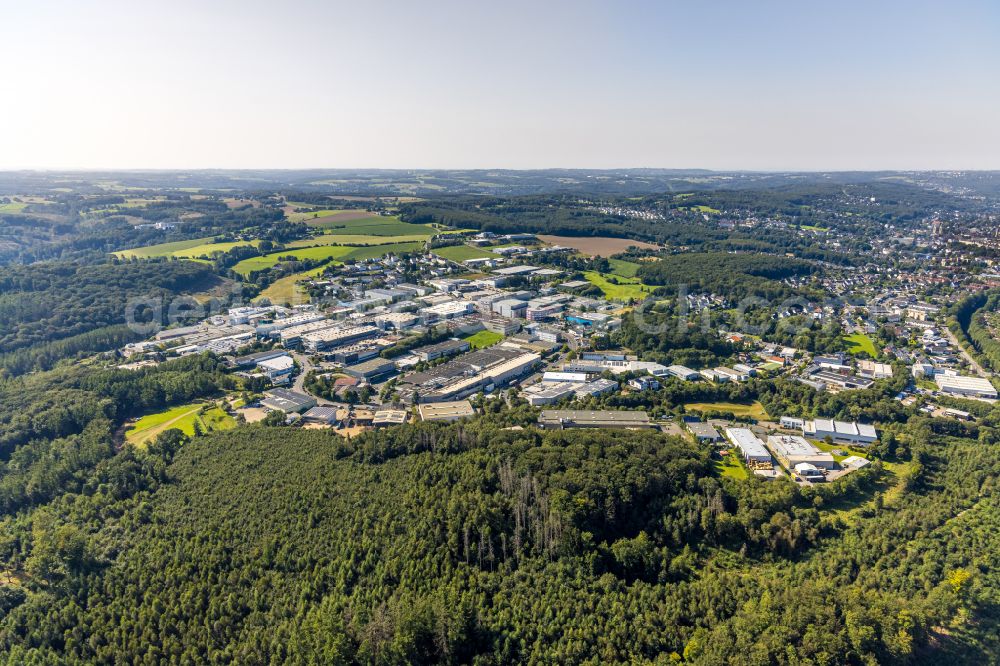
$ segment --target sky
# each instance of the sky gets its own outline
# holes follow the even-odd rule
[[[88,0],[0,0],[0,169],[253,168],[702,168],[735,170],[1000,169],[1000,2],[983,1],[631,0],[435,1],[341,0]]]

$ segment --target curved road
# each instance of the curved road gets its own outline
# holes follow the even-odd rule
[[[299,373],[294,380],[291,388],[295,391],[308,395],[316,399],[319,406],[333,406],[336,404],[313,394],[305,389],[304,380],[307,374],[313,370],[313,365],[306,355],[296,352],[291,352],[293,357],[299,365],[301,369]]]

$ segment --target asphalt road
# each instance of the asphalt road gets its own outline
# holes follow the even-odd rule
[[[967,361],[978,376],[987,378],[991,376],[991,373],[985,370],[961,345],[950,329],[946,326],[940,327],[944,332],[952,344],[959,352],[963,358]]]
[[[291,352],[293,357],[299,365],[301,369],[299,373],[293,381],[292,390],[312,396],[317,400],[317,404],[321,406],[332,406],[336,404],[318,396],[313,395],[305,389],[304,380],[307,374],[313,369],[313,365],[307,356],[297,352]]]

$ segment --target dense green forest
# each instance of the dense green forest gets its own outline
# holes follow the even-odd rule
[[[125,326],[129,299],[139,297],[163,304],[160,308],[136,308],[133,312],[137,323],[147,323],[158,317],[161,324],[166,324],[171,297],[181,293],[193,293],[213,287],[221,281],[206,265],[184,261],[143,261],[91,265],[74,262],[44,262],[28,266],[18,265],[0,267],[0,351],[0,371],[16,374],[35,369],[48,369],[56,360],[82,352],[105,351],[137,338]]]
[[[220,361],[206,356],[190,356],[140,370],[98,369],[77,366],[0,381],[0,496],[0,512],[7,512],[40,502],[85,483],[90,468],[115,453],[115,431],[125,418],[239,386]]]
[[[910,444],[919,473],[887,494],[883,489],[902,473],[880,464],[830,486],[804,490],[787,483],[737,482],[716,477],[706,449],[650,432],[501,430],[518,415],[495,411],[476,423],[413,426],[370,433],[348,442],[331,433],[251,426],[190,441],[169,432],[148,452],[127,451],[99,465],[92,482],[32,513],[8,520],[2,556],[33,575],[30,590],[7,593],[0,637],[9,663],[163,662],[188,663],[615,663],[676,660],[691,663],[938,663],[941,658],[984,664],[997,646],[997,522],[990,520],[1000,465],[997,449],[916,427]]]
[[[669,286],[675,291],[680,286],[686,287],[689,293],[709,293],[722,295],[729,299],[738,300],[747,296],[771,299],[786,298],[795,295],[795,291],[779,283],[781,279],[808,275],[818,272],[818,267],[811,262],[786,257],[747,253],[734,254],[714,252],[710,253],[688,253],[668,256],[659,261],[645,264],[640,267],[637,275],[645,284]]]
[[[970,295],[954,304],[951,309],[952,318],[949,323],[949,327],[959,340],[964,341],[966,347],[981,363],[995,371],[1000,370],[1000,342],[991,328],[987,316],[995,317],[1000,310],[1000,293],[993,291],[986,291]],[[998,322],[994,318],[993,326]]]

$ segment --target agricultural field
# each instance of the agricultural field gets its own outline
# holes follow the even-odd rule
[[[212,237],[202,238],[171,242],[119,251],[114,254],[120,258],[146,258],[172,256],[174,252],[188,250],[209,243],[213,240]]]
[[[161,433],[169,429],[179,429],[189,436],[194,434],[196,423],[203,433],[233,428],[236,424],[235,420],[215,404],[201,402],[174,407],[161,412],[139,418],[126,433],[126,439],[129,443],[142,447]]]
[[[254,300],[268,299],[271,304],[278,305],[297,305],[309,302],[308,294],[297,284],[302,280],[315,274],[323,268],[300,272],[280,278],[263,290]]]
[[[290,207],[285,207],[286,217],[289,222],[305,222],[311,225],[320,220],[339,218],[345,220],[373,217],[373,214],[367,211],[351,209],[314,209],[303,212],[292,212]]]
[[[351,251],[341,259],[346,260],[354,260],[359,261],[383,256],[393,253],[406,253],[423,250],[424,246],[424,242],[401,242],[390,244],[362,247],[349,248]]]
[[[321,260],[331,259],[344,261],[352,259],[361,260],[383,256],[392,253],[412,252],[423,247],[423,242],[402,242],[360,247],[333,245],[321,246],[284,250],[261,256],[248,258],[236,264],[232,270],[245,277],[256,271],[266,270],[277,264],[280,257],[290,256],[302,260],[306,259]]]
[[[419,234],[391,236],[356,234],[322,234],[315,236],[301,239],[288,243],[286,247],[295,248],[312,247],[326,245],[379,245],[403,242],[425,241],[429,236],[425,234]]]
[[[617,259],[609,259],[608,261],[611,267],[611,274],[622,277],[631,278],[635,277],[640,267],[640,264],[628,261]]]
[[[354,248],[346,246],[318,246],[313,247],[283,250],[262,256],[252,257],[241,261],[232,268],[235,272],[245,277],[254,272],[266,270],[276,265],[281,257],[293,257],[300,260],[309,259],[315,260],[338,259],[350,253]]]
[[[422,235],[427,238],[440,232],[427,225],[412,224],[400,221],[397,217],[380,216],[376,217],[333,223],[321,226],[324,234],[333,235],[361,235],[384,236]]]
[[[18,202],[12,202],[0,204],[0,214],[20,214],[27,207],[28,203]]]
[[[634,278],[629,278],[605,275],[594,271],[588,271],[584,273],[584,278],[602,290],[606,299],[621,301],[642,300],[652,292],[653,288],[643,284]],[[618,284],[610,282],[609,277],[613,278]]]
[[[497,258],[499,255],[484,249],[472,247],[467,245],[459,245],[457,246],[447,246],[433,249],[432,253],[444,259],[459,263],[470,259],[481,258]]]
[[[234,247],[248,245],[258,245],[260,240],[213,243],[213,236],[204,238],[192,239],[165,243],[120,251],[113,254],[120,258],[139,258],[172,257],[187,259],[192,259],[202,257],[208,257],[215,252],[226,252]]]
[[[704,403],[688,403],[684,405],[685,411],[704,412],[728,412],[737,417],[747,417],[759,420],[768,420],[769,416],[761,403],[755,401],[751,403],[718,402]]]
[[[501,334],[487,330],[483,330],[465,338],[470,344],[473,350],[481,349],[487,347],[493,346],[502,340],[504,336]]]
[[[844,340],[847,347],[847,351],[852,354],[858,354],[862,352],[867,352],[873,358],[877,357],[878,353],[874,343],[868,335],[860,333],[844,336]]]
[[[172,252],[170,255],[178,258],[191,258],[210,257],[215,253],[224,253],[236,247],[251,245],[256,247],[260,244],[261,240],[253,240],[251,241],[240,241],[216,243],[208,243],[185,249]]]
[[[624,252],[630,247],[637,247],[643,249],[661,249],[660,246],[647,242],[629,239],[608,237],[575,237],[548,235],[537,235],[538,239],[548,244],[572,248],[585,255],[607,257]]]

